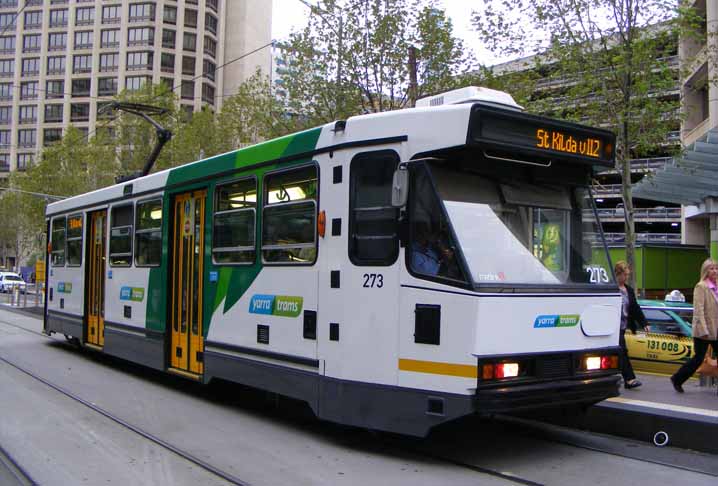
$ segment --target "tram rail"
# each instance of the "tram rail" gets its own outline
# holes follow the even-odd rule
[[[30,485],[35,485],[37,484],[27,470],[22,467],[14,458],[11,454],[0,445],[0,480],[4,476],[14,479],[17,484],[21,486]],[[3,469],[7,474],[5,475],[2,472]]]
[[[0,361],[40,382],[76,402],[77,402],[105,417],[115,423],[137,434],[159,446],[194,464],[204,470],[211,473],[233,485],[240,486],[250,486],[250,484],[235,476],[214,466],[207,462],[172,444],[145,430],[130,423],[68,390],[47,380],[17,364],[1,356]],[[14,326],[21,328],[21,326]]]
[[[592,438],[579,437],[580,432],[539,423],[535,421],[497,415],[496,419],[515,429],[520,428],[520,433],[536,437],[542,440],[568,446],[656,464],[674,469],[694,472],[716,477],[718,474],[710,468],[702,467],[698,464],[687,463],[680,457],[676,460],[671,460],[667,455],[659,453],[651,458],[648,445],[635,445],[629,448],[615,444],[616,438],[608,436],[599,436]],[[0,355],[0,362],[5,363],[71,399],[82,404],[127,429],[234,485],[249,485],[251,484],[206,462],[151,433],[126,421],[112,413],[41,377]],[[420,445],[402,438],[394,438],[390,435],[379,434],[380,440],[386,448],[399,449],[429,460],[444,463],[526,486],[544,486],[541,482],[484,466],[467,462],[436,451],[425,441]],[[23,326],[0,319],[0,323],[57,342],[61,341]],[[18,484],[36,484],[30,480]],[[0,456],[4,452],[0,448]]]

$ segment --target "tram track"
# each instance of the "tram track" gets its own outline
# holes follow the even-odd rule
[[[166,449],[233,484],[241,486],[249,486],[249,484],[234,476],[223,472],[198,458],[135,426],[94,404],[59,386],[54,384],[4,357],[0,356],[1,361],[73,400],[80,403],[103,416]],[[477,473],[487,475],[525,486],[545,486],[541,483],[520,477],[515,475],[459,461],[415,448],[409,448],[409,452],[432,461],[444,463],[470,470]],[[0,319],[0,323],[53,341],[62,342],[43,333]],[[407,450],[405,446],[397,444],[389,444],[385,442],[385,446]]]
[[[121,418],[65,389],[45,379],[15,363],[1,356],[0,361],[76,402],[81,404],[124,428],[129,430],[209,472],[233,485],[240,486],[251,486],[249,483],[208,463],[160,438],[155,435],[129,423]],[[410,452],[416,456],[470,470],[477,473],[487,475],[525,486],[544,486],[544,484],[523,478],[514,475],[467,463],[417,449],[411,448],[397,444],[389,444],[385,442],[385,446]],[[15,325],[14,327],[48,338],[50,337]],[[1,324],[9,324],[4,321],[0,320]],[[0,457],[2,454],[2,449],[0,449]],[[35,484],[32,480],[29,484]]]
[[[3,484],[9,479],[14,480],[15,484],[22,486],[39,484],[35,481],[34,481],[28,471],[23,468],[13,457],[13,456],[0,445],[0,480],[2,480]]]
[[[26,369],[19,365],[1,356],[0,361],[41,383],[49,387],[70,399],[81,404],[124,428],[129,430],[157,445],[194,464],[204,470],[226,481],[230,484],[238,486],[250,486],[250,484],[235,476],[214,466],[182,449],[128,422],[106,410],[51,382]]]
[[[670,461],[651,459],[632,454],[618,452],[616,447],[607,446],[604,442],[618,439],[606,437],[604,441],[588,441],[577,438],[578,431],[574,434],[563,431],[556,432],[551,426],[509,417],[507,420],[517,428],[525,428],[520,433],[534,436],[544,441],[651,463],[674,469],[683,470],[716,476],[700,468],[690,467]],[[82,404],[112,421],[211,473],[234,485],[250,485],[247,482],[208,463],[148,432],[127,422],[121,418],[45,379],[9,360],[0,356],[1,361],[73,400]],[[543,486],[543,483],[514,474],[458,459],[429,449],[425,446],[409,445],[405,440],[381,439],[387,449],[399,449],[435,462],[441,462],[514,483],[529,486]],[[0,323],[53,341],[62,343],[62,340],[55,339],[40,332],[0,319]],[[546,431],[547,426],[552,430]]]

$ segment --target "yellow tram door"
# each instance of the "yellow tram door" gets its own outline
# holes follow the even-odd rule
[[[104,297],[105,249],[107,218],[107,212],[103,210],[90,213],[90,221],[88,247],[88,263],[86,292],[87,324],[86,343],[92,346],[100,347],[104,346]]]
[[[171,333],[170,370],[182,374],[188,373],[197,379],[203,372],[203,305],[204,219],[206,196],[206,191],[202,190],[177,195],[174,200],[172,253],[171,306]]]

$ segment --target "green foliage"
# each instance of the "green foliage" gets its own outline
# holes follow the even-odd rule
[[[67,197],[91,191],[109,185],[113,182],[116,171],[116,161],[114,149],[104,137],[94,137],[88,142],[87,137],[79,130],[71,126],[67,130],[62,140],[44,149],[37,164],[33,165],[25,172],[12,172],[9,183],[9,191],[4,191],[0,199],[0,218],[4,223],[0,229],[0,243],[10,247],[21,262],[29,255],[39,250],[44,242],[42,236],[45,231],[45,205],[53,199],[42,195]]]
[[[119,174],[125,175],[134,173],[142,169],[154,147],[157,139],[155,130],[147,121],[136,115],[120,111],[113,114],[114,120],[106,120],[104,124],[113,126],[116,136],[114,143],[118,148]],[[163,115],[152,115],[153,119],[165,128],[175,133],[181,124],[184,114],[180,107],[176,94],[163,84],[156,85],[146,84],[141,89],[134,91],[123,91],[116,97],[118,101],[143,104],[166,109],[167,113]],[[171,167],[175,165],[172,159],[172,150],[163,150],[155,164],[159,167]]]
[[[675,20],[675,6],[673,0],[637,0],[633,2],[619,2],[615,0],[515,0],[499,2],[501,8],[481,8],[474,12],[473,22],[477,30],[489,47],[504,55],[521,55],[531,51],[541,53],[534,57],[534,70],[549,78],[542,89],[537,89],[527,103],[530,110],[597,126],[609,127],[617,133],[624,158],[644,155],[664,141],[667,133],[676,129],[677,102],[661,94],[676,87],[675,69],[671,69],[669,57],[675,55],[677,38]]]
[[[678,101],[664,94],[677,87],[676,69],[671,69],[670,58],[676,51],[677,34],[675,0],[634,0],[630,2],[614,0],[502,0],[479,8],[474,12],[473,21],[477,31],[491,49],[504,55],[521,55],[539,53],[534,58],[536,71],[548,76],[548,80],[537,87],[528,105],[531,110],[596,126],[607,127],[617,134],[617,160],[622,174],[623,198],[626,214],[626,243],[628,264],[634,267],[634,230],[630,163],[631,158],[647,154],[665,142],[669,131],[678,129],[677,122]]]
[[[0,191],[0,218],[4,223],[0,229],[0,250],[7,247],[22,261],[39,248],[38,236],[46,232],[44,213],[48,199],[41,194],[66,197],[84,193],[113,184],[117,175],[134,173],[143,167],[156,142],[156,131],[148,122],[133,114],[113,112],[99,115],[97,129],[88,137],[74,127],[69,127],[60,141],[44,148],[36,164],[24,172],[16,172],[11,175],[9,185],[11,189],[26,192]],[[173,132],[172,140],[164,147],[152,171],[170,168],[229,151],[241,146],[288,133],[296,128],[295,121],[283,115],[283,107],[272,93],[269,79],[257,72],[238,88],[238,92],[224,100],[222,111],[218,114],[207,107],[189,117],[174,93],[164,85],[148,85],[137,91],[125,91],[115,98],[121,101],[167,108],[167,114],[152,117],[160,124]]]
[[[453,35],[453,23],[444,11],[428,4],[421,10],[416,22],[414,43],[418,48],[417,64],[418,78],[418,98],[429,96],[461,87],[467,85],[462,83],[462,75],[467,74],[476,65],[472,56],[465,47],[463,41]]]
[[[468,71],[472,65],[471,58],[465,55],[461,41],[453,35],[453,24],[432,0],[348,0],[341,2],[334,0],[321,0],[313,9],[304,29],[291,35],[290,39],[283,47],[286,53],[286,68],[283,79],[288,111],[294,114],[299,125],[313,126],[358,114],[385,111],[406,107],[410,97],[409,47],[415,47],[417,54],[417,93],[421,96],[456,87],[459,80],[455,77]]]
[[[113,184],[117,166],[114,149],[103,136],[93,137],[88,141],[86,136],[76,128],[70,126],[61,140],[43,150],[38,163],[29,168],[26,172],[14,172],[11,178],[11,186],[23,191],[67,197],[90,191]],[[40,232],[44,231],[44,212],[46,201],[43,197],[20,194],[24,211],[31,223],[33,229]]]

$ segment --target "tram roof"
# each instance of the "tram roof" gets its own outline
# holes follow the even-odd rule
[[[331,152],[363,145],[375,147],[410,140],[412,145],[411,151],[415,153],[461,145],[465,144],[471,104],[425,108],[416,108],[355,116],[347,119],[342,130],[338,130],[336,122],[262,142],[253,145],[153,173],[142,177],[89,192],[49,204],[45,213],[49,216],[85,207],[97,206],[144,194],[148,195],[168,187],[230,174],[245,169],[265,167],[293,160],[309,159],[319,153]],[[436,139],[436,127],[442,127],[442,138]]]
[[[428,107],[422,107],[361,115],[348,118],[345,122],[335,122],[196,161],[52,203],[47,206],[46,214],[50,216],[87,208],[100,207],[126,199],[144,196],[151,197],[162,190],[233,174],[244,169],[248,170],[277,166],[290,161],[309,160],[318,154],[365,146],[379,149],[383,146],[401,144],[399,151],[402,159],[407,160],[416,154],[463,146],[469,144],[469,130],[477,107],[524,120],[544,121],[552,126],[575,127],[586,130],[592,129],[523,113],[515,109],[499,107],[494,103],[478,102],[462,103]]]

